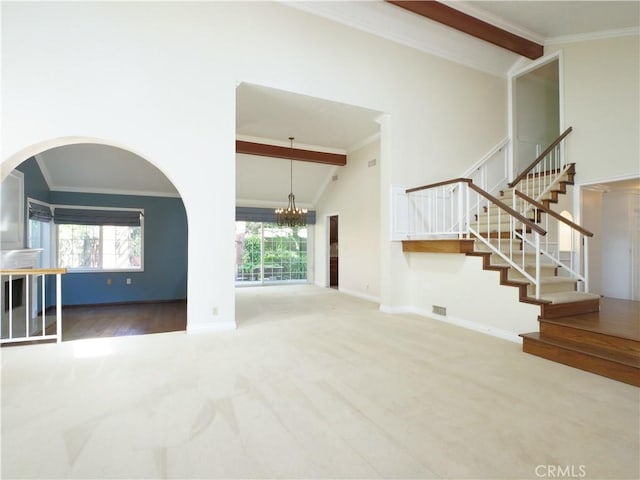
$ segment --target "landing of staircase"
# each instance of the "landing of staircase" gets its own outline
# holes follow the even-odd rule
[[[545,319],[541,321],[558,325],[570,326],[574,328],[639,341],[640,343],[640,301],[634,301],[602,297],[600,300],[600,311],[551,319]]]
[[[540,332],[522,334],[524,352],[640,387],[640,302],[608,298],[600,299],[600,311],[548,319],[540,318]]]

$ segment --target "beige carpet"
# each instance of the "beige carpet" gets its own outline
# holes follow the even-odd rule
[[[424,318],[381,314],[374,304],[312,286],[237,289],[238,329],[233,332],[194,336],[178,333],[104,339],[83,351],[86,341],[2,349],[2,478],[553,478],[549,472],[573,473],[589,479],[639,478],[640,389],[522,353],[519,345]],[[86,353],[98,356],[76,358]]]

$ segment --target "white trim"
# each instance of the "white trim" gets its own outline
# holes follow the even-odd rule
[[[326,189],[332,181],[333,176],[335,175],[339,167],[334,165],[330,170],[323,183],[318,190],[316,195],[313,200],[313,205],[317,205],[324,193]]]
[[[509,181],[511,181],[516,177],[517,173],[514,168],[515,159],[518,153],[517,148],[517,143],[515,140],[516,130],[517,106],[515,101],[516,93],[515,83],[518,78],[531,72],[549,63],[556,61],[558,62],[558,89],[559,95],[558,99],[559,105],[559,134],[563,132],[566,128],[564,124],[565,118],[564,99],[565,101],[564,88],[564,63],[562,49],[550,54],[528,63],[520,69],[513,68],[509,71],[507,80],[508,110],[508,132],[509,136],[512,140],[511,147],[509,151]]]
[[[92,194],[115,195],[139,196],[152,197],[182,198],[179,193],[151,191],[128,190],[93,188],[86,188],[59,186],[50,187],[50,191],[68,192],[75,193],[88,193]]]
[[[44,160],[41,155],[44,152],[41,152],[34,155],[34,159],[35,158],[42,175],[46,183],[49,190],[52,190],[53,183],[51,175],[48,169]]]
[[[231,331],[236,330],[237,326],[235,321],[231,320],[231,321],[226,320],[224,321],[216,320],[216,321],[205,323],[197,323],[193,324],[188,321],[187,324],[186,333],[189,335],[194,335],[212,333],[217,333]]]
[[[381,135],[380,131],[379,131],[374,134],[368,137],[361,140],[355,144],[349,147],[347,151],[352,152],[360,149],[374,142],[375,141],[380,139]]]
[[[4,210],[2,221],[8,220],[8,225],[3,225],[4,233],[0,234],[0,246],[4,250],[24,249],[27,241],[25,237],[25,232],[28,221],[28,212],[25,203],[24,172],[13,168],[1,182],[4,186],[0,185],[0,191],[6,202],[3,206]],[[15,183],[15,187],[18,191],[18,197],[15,203],[8,199],[3,190],[9,186],[9,182]],[[13,219],[15,222],[15,227],[16,231],[5,229],[10,225]],[[12,213],[16,218],[11,218]],[[7,190],[7,196],[11,192]]]
[[[445,0],[441,2],[450,7],[497,27],[536,43],[543,44],[545,40],[538,34],[519,25],[510,22],[481,8],[475,6],[472,1],[449,0]]]
[[[413,314],[418,316],[464,328],[495,337],[516,343],[522,344],[522,339],[517,333],[501,329],[469,320],[455,317],[438,315],[416,307],[410,306],[390,306],[380,305],[380,312],[391,314]]]
[[[371,295],[370,295],[352,290],[338,287],[338,292],[347,295],[355,297],[374,303],[379,303],[381,298]]]
[[[38,204],[49,207],[50,207],[51,209],[52,205],[44,201],[39,200],[31,197],[27,197],[27,209],[28,207],[28,203],[33,203]],[[28,218],[28,210],[27,212],[27,220]]]
[[[539,58],[529,63],[520,70],[515,70],[509,73],[509,80],[515,80],[516,78],[531,72],[546,64],[559,59],[561,54],[561,50],[557,51]]]
[[[629,28],[616,29],[594,32],[554,37],[545,40],[544,45],[554,45],[576,43],[588,41],[597,40],[627,36],[640,35],[640,27],[627,27]]]
[[[620,181],[631,180],[640,178],[640,175],[637,173],[628,174],[615,176],[611,177],[607,177],[595,180],[589,180],[584,183],[580,183],[576,182],[574,186],[577,187],[585,187],[591,185],[596,185],[600,184]]]
[[[425,18],[417,18],[415,14],[403,10],[393,5],[370,1],[342,2],[327,1],[322,2],[306,2],[290,0],[280,0],[283,4],[314,15],[325,18],[390,41],[413,48],[422,52],[501,78],[506,78],[505,73],[501,67],[493,66],[477,60],[478,55],[467,54],[468,47],[479,49],[483,57],[489,57],[488,52],[504,52],[504,56],[517,54],[485,42],[480,42],[464,33]],[[432,39],[440,36],[443,31],[453,41],[436,43]],[[451,43],[462,43],[462,48],[451,48]],[[386,5],[378,9],[378,4]]]

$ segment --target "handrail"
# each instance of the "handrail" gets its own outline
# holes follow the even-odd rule
[[[474,172],[480,168],[489,159],[504,148],[510,143],[510,137],[506,137],[495,146],[486,154],[469,168],[467,170],[462,176],[470,176]]]
[[[534,231],[543,236],[547,234],[547,231],[529,219],[528,219],[498,199],[474,184],[470,181],[469,187],[495,204],[508,213],[513,217],[519,220],[520,222],[525,224]]]
[[[463,182],[468,183],[472,183],[472,179],[462,178],[458,178],[449,180],[412,188],[405,190],[406,194],[415,192],[417,191],[429,189],[450,184],[458,183]]]
[[[23,269],[12,269],[0,270],[0,275],[32,275],[55,274],[66,274],[68,269],[64,268],[37,269],[33,268],[25,268]]]
[[[529,172],[535,168],[537,164],[541,162],[572,130],[572,127],[570,127],[564,132],[548,147],[544,151],[522,172],[507,186],[513,187],[519,183]]]
[[[589,237],[593,237],[593,233],[585,229],[579,225],[571,221],[554,211],[546,207],[540,203],[523,193],[516,189],[514,192],[516,196],[517,196],[531,204],[538,209],[546,213],[555,218],[561,222],[572,228],[580,233]]]

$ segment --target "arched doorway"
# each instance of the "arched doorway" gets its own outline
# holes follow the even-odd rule
[[[179,192],[163,172],[142,156],[113,143],[87,139],[74,138],[46,142],[29,150],[21,161],[14,156],[2,166],[15,165],[10,173],[3,168],[3,179],[15,171],[23,178],[21,240],[19,247],[37,249],[41,252],[38,259],[40,267],[63,267],[69,269],[62,282],[62,302],[64,309],[63,340],[108,336],[133,335],[186,329],[188,226],[186,211]],[[27,301],[34,314],[49,307],[48,303],[31,298]],[[34,215],[37,210],[50,212],[50,217]]]

